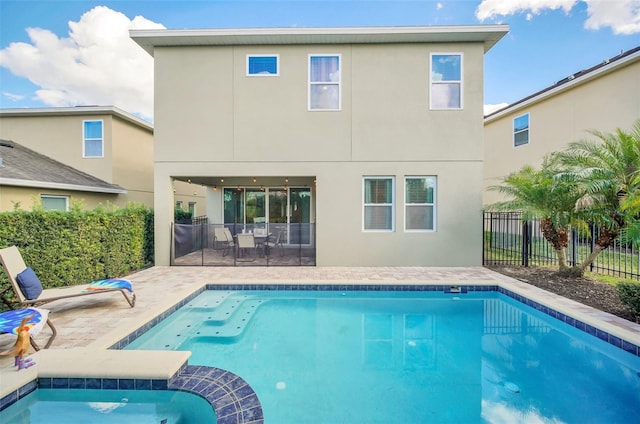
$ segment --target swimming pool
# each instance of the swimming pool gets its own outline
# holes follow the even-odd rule
[[[66,389],[45,389],[41,388],[0,412],[0,422],[5,424],[16,423],[45,423],[49,424],[86,423],[98,424],[103,423],[135,424],[144,423],[180,424],[195,423],[216,423],[216,417],[210,404],[204,399],[192,394],[178,391],[124,390]]]
[[[190,363],[219,367],[242,376],[256,392],[261,401],[266,422],[287,423],[474,422],[633,422],[640,399],[640,357],[626,351],[578,329],[581,323],[570,325],[498,292],[440,293],[431,292],[287,291],[206,291],[125,348],[148,349],[189,350],[193,352]]]

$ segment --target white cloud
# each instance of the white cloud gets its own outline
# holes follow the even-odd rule
[[[587,29],[597,30],[604,27],[610,27],[614,34],[632,34],[640,32],[640,0],[513,0],[509,1],[501,0],[482,0],[476,11],[476,17],[481,21],[521,13],[525,13],[527,20],[531,20],[535,15],[539,15],[546,10],[556,10],[561,9],[568,14],[574,6],[581,2],[586,3],[588,17],[583,26]]]
[[[16,94],[8,92],[3,91],[2,94],[5,97],[12,101],[19,101],[25,98],[25,96],[24,95]]]
[[[32,43],[12,43],[0,51],[0,65],[8,69],[14,74],[28,79],[40,88],[35,94],[37,99],[50,106],[100,105],[107,106],[113,105],[146,118],[151,118],[153,114],[153,59],[129,37],[128,29],[159,29],[165,26],[138,16],[131,20],[123,14],[103,6],[98,6],[85,13],[78,22],[69,21],[69,37],[60,38],[49,30],[37,28],[26,29]]]
[[[614,34],[623,34],[628,35],[640,32],[640,0],[619,0],[615,1],[607,0],[591,0],[587,2],[589,17],[585,23],[585,28],[596,30],[608,26],[612,28]]]
[[[497,16],[506,16],[528,11],[535,15],[539,14],[546,9],[556,10],[561,9],[568,13],[579,0],[512,0],[508,1],[500,0],[483,0],[476,10],[476,17],[482,21],[493,18]]]
[[[508,106],[510,104],[506,103],[500,103],[498,104],[486,104],[483,106],[483,110],[484,116],[486,116],[494,112],[504,108]]]

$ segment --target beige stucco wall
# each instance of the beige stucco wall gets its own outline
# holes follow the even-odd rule
[[[113,177],[111,182],[127,189],[128,193],[123,196],[119,196],[122,201],[140,203],[153,207],[153,132],[149,129],[140,127],[117,117],[113,117],[111,128],[112,171]]]
[[[93,209],[101,204],[105,205],[108,202],[115,204],[116,194],[103,194],[74,191],[52,189],[30,188],[0,185],[0,212],[10,212],[16,210],[32,211],[34,203],[40,204],[40,195],[68,196],[69,200],[69,207],[73,206],[75,202],[79,202],[87,209]]]
[[[536,103],[515,108],[507,114],[496,119],[489,119],[485,126],[485,149],[484,188],[483,203],[486,205],[502,199],[499,193],[487,190],[489,186],[499,184],[501,178],[527,165],[539,166],[545,154],[565,149],[569,142],[584,139],[597,139],[588,130],[611,132],[618,128],[630,131],[635,120],[640,119],[640,58],[635,62]],[[513,148],[513,119],[529,112],[530,134],[530,143]]]
[[[155,48],[155,173],[156,265],[169,264],[171,214],[173,205],[172,176],[307,176],[316,178],[317,264],[321,266],[382,266],[386,265],[467,266],[481,264],[481,221],[483,46],[479,44],[370,45],[199,47]],[[429,111],[429,56],[430,52],[463,54],[463,110]],[[340,54],[342,75],[342,111],[307,111],[308,54]],[[362,178],[373,175],[396,176],[395,232],[374,233],[362,231]],[[437,175],[437,232],[409,233],[404,231],[404,176]],[[280,77],[245,77],[245,61],[247,54],[278,54],[280,58]]]
[[[67,116],[61,115],[43,116],[39,115],[19,116],[0,116],[0,138],[11,140],[69,166],[90,174],[107,182],[113,183],[112,158],[112,117],[106,113],[105,115],[88,116],[76,115]],[[104,140],[104,158],[83,158],[83,120],[103,120]]]

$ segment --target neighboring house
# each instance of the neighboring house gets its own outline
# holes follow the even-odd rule
[[[484,204],[488,205],[502,199],[500,194],[486,189],[500,183],[500,179],[526,165],[539,166],[545,154],[565,149],[569,142],[587,139],[597,139],[587,131],[612,132],[619,128],[630,132],[635,121],[640,118],[640,46],[603,61],[590,68],[575,73],[540,91],[535,93],[485,117],[484,122],[485,155],[484,170]]]
[[[153,158],[154,152],[153,125],[114,106],[81,106],[79,107],[15,109],[0,109],[0,138],[10,140],[64,164],[123,189],[121,193],[104,195],[102,200],[93,196],[84,195],[87,209],[101,203],[109,202],[123,208],[130,201],[153,207]],[[198,190],[186,183],[176,183],[176,193],[186,204],[200,203],[203,214],[206,210],[202,186]],[[31,191],[18,192],[13,185],[11,198],[6,190],[2,200],[4,206],[13,201],[20,201],[23,209],[31,209]],[[82,196],[78,192],[72,197],[81,200]]]
[[[174,180],[189,181],[207,186],[207,213],[210,223],[308,223],[309,232],[297,241],[315,243],[317,266],[481,266],[482,238],[481,228],[483,149],[483,55],[509,30],[507,25],[485,26],[340,28],[132,30],[129,35],[155,59],[155,264],[169,265]]]
[[[68,210],[71,202],[75,200],[82,201],[87,208],[92,208],[108,200],[113,202],[118,195],[126,195],[127,191],[117,185],[111,184],[59,162],[25,147],[13,141],[0,139],[0,211],[28,210],[32,208],[34,201],[39,202],[45,210]]]

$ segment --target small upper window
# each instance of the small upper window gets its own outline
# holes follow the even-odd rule
[[[431,60],[430,109],[462,109],[462,54],[431,54]]]
[[[517,117],[514,119],[513,130],[514,137],[513,138],[513,143],[514,147],[529,144],[529,113]]]
[[[340,55],[309,55],[309,102],[308,106],[309,110],[340,110],[341,106],[340,98],[341,84]]]
[[[83,157],[89,158],[94,157],[103,157],[104,153],[103,138],[103,120],[96,120],[94,121],[83,121]]]
[[[247,76],[278,76],[279,72],[278,55],[247,55]]]

